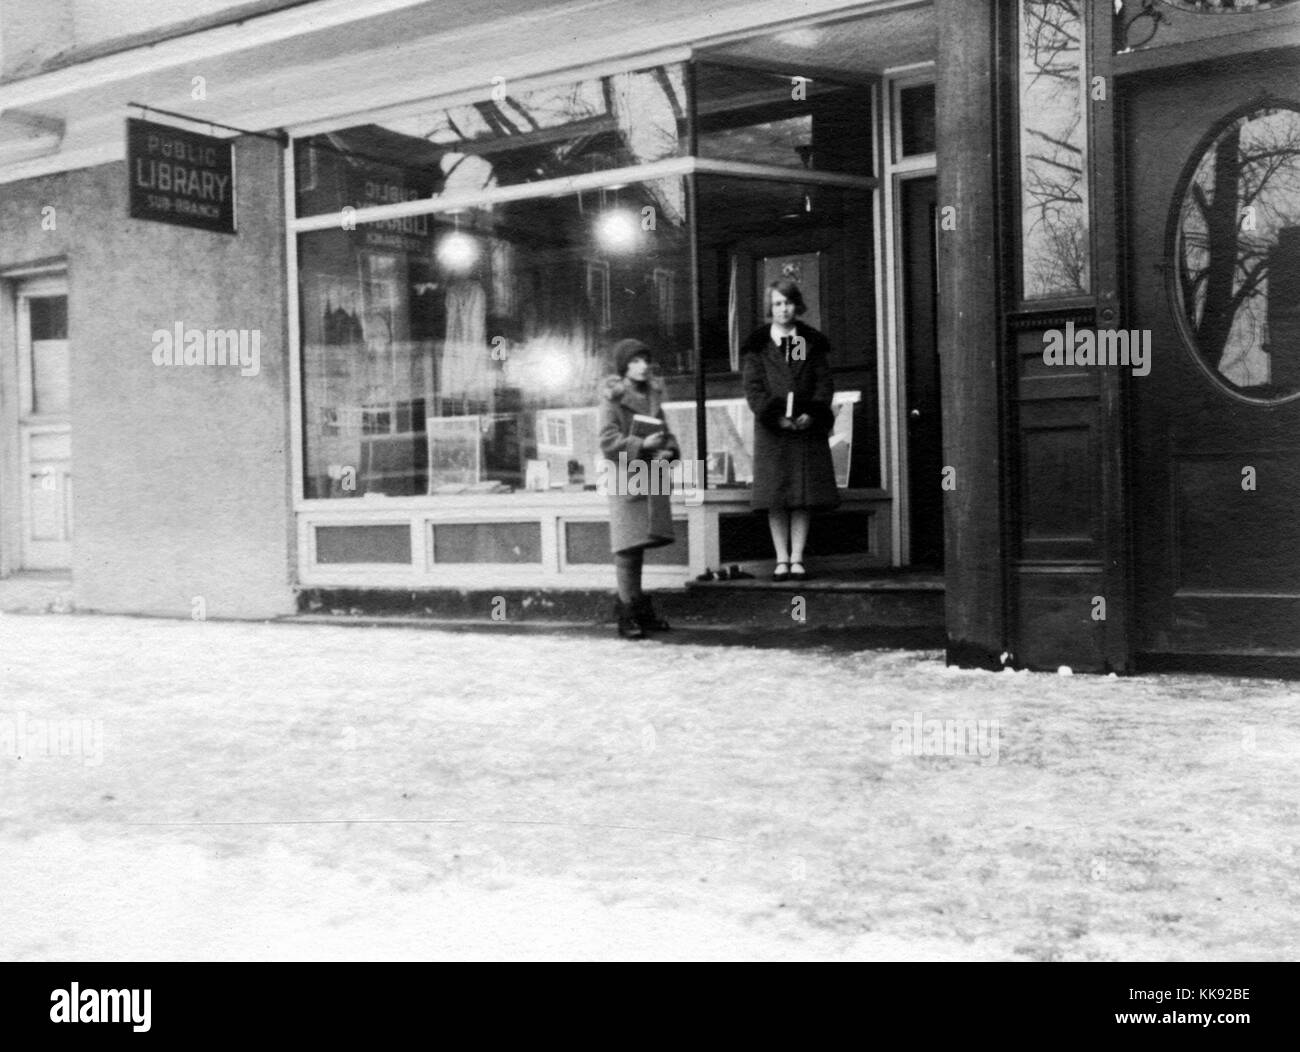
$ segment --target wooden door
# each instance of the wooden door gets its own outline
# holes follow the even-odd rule
[[[19,441],[22,487],[22,542],[21,565],[24,569],[67,570],[71,564],[72,500],[70,398],[70,373],[66,286],[61,278],[45,278],[24,283],[18,290],[17,309],[20,392]]]
[[[1300,101],[1300,64],[1296,53],[1191,69],[1125,85],[1124,130],[1128,252],[1128,326],[1151,337],[1151,371],[1129,379],[1137,651],[1149,653],[1284,653],[1300,650]]]

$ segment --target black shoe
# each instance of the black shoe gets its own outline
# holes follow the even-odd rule
[[[623,603],[619,600],[615,600],[615,617],[617,624],[617,631],[619,636],[625,639],[638,640],[645,638],[645,634],[638,621],[632,606]]]
[[[771,580],[775,582],[784,582],[790,579],[789,566],[789,562],[777,562]]]
[[[653,607],[651,599],[648,595],[643,594],[635,600],[632,608],[636,622],[643,632],[666,631],[671,630],[671,625],[657,615]]]
[[[739,565],[733,564],[729,570],[729,580],[753,579],[753,575],[743,571]]]

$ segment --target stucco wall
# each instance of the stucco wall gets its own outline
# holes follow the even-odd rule
[[[189,616],[201,597],[208,617],[264,617],[291,610],[291,519],[288,452],[288,394],[281,149],[267,140],[242,140],[237,147],[237,237],[127,218],[126,166],[121,163],[0,186],[0,269],[61,256],[67,260],[72,374],[74,594],[79,609]],[[192,328],[261,330],[260,372],[248,377],[232,366],[160,367],[153,362],[153,333],[180,323]],[[57,229],[42,230],[41,209],[55,207]]]

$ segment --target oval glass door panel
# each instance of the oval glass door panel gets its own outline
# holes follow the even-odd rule
[[[1179,328],[1198,365],[1217,387],[1237,398],[1259,403],[1274,403],[1300,397],[1300,108],[1285,103],[1242,110],[1220,124],[1185,168],[1171,221],[1173,268],[1170,287]]]

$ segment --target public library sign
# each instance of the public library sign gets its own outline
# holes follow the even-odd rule
[[[129,214],[133,218],[163,222],[223,233],[235,233],[233,142],[135,118],[129,118],[127,124],[127,155],[129,178]]]

